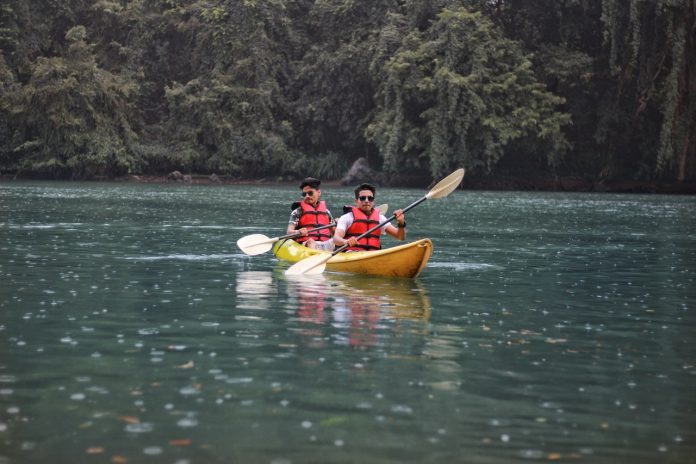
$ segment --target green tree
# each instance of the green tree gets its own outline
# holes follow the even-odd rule
[[[96,176],[113,176],[125,174],[135,168],[136,161],[130,149],[137,137],[132,128],[132,121],[136,112],[132,104],[132,96],[138,86],[97,67],[91,45],[86,43],[86,29],[82,26],[76,26],[68,31],[65,37],[68,45],[64,56],[48,58],[38,57],[31,66],[31,77],[28,83],[21,88],[13,110],[13,116],[16,120],[14,129],[22,143],[12,148],[12,152],[18,156],[13,167],[22,175],[61,178],[92,178]]]
[[[543,152],[549,164],[554,164],[569,146],[560,128],[569,122],[569,116],[556,110],[563,100],[547,91],[532,72],[532,64],[518,44],[504,38],[492,23],[480,13],[460,8],[441,11],[429,27],[423,31],[404,28],[409,22],[398,18],[384,30],[385,42],[399,42],[394,54],[385,54],[379,57],[384,62],[373,67],[381,75],[378,108],[368,131],[369,137],[380,147],[386,169],[393,173],[408,168],[427,169],[434,179],[440,177],[459,164],[475,170],[488,171],[509,151],[520,153],[520,148],[512,148],[512,142],[521,142],[528,156],[536,151]]]
[[[143,57],[153,57],[153,65],[144,64],[149,106],[159,108],[154,114],[146,115],[151,125],[149,133],[159,138],[166,149],[148,158],[149,167],[159,171],[172,168],[199,171],[212,171],[233,176],[256,177],[272,173],[282,173],[293,157],[289,144],[293,132],[281,83],[288,81],[287,51],[291,47],[284,45],[293,40],[293,33],[285,17],[284,2],[276,1],[267,2],[218,0],[201,2],[153,2],[162,12],[149,27],[139,30],[148,44]]]
[[[387,19],[387,12],[398,7],[398,3],[391,0],[378,0],[367,2],[319,0],[311,3],[304,14],[303,41],[298,44],[300,48],[296,54],[299,58],[293,65],[293,79],[290,84],[290,93],[292,97],[293,119],[297,134],[296,143],[303,152],[328,161],[334,158],[337,162],[332,170],[332,178],[340,177],[345,169],[345,163],[366,155],[378,165],[379,155],[375,146],[367,141],[364,134],[370,113],[374,108],[374,95],[376,91],[376,84],[370,72],[370,63],[379,38],[379,31]],[[332,157],[329,153],[342,153],[342,157]]]
[[[604,0],[602,4],[602,19],[605,39],[608,49],[608,68],[615,83],[613,95],[608,100],[621,110],[616,117],[608,118],[612,125],[605,138],[619,141],[620,145],[614,144],[605,171],[609,176],[633,171],[635,178],[686,180],[696,178],[696,36],[693,31],[696,27],[696,2],[692,0],[633,1],[627,2]]]

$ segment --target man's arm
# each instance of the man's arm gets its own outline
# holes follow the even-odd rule
[[[286,233],[291,234],[297,231],[297,227],[299,224],[299,220],[301,212],[301,208],[296,208],[298,209],[293,210],[290,217]],[[307,228],[302,228],[298,230],[300,231],[300,235],[304,236],[307,235]]]
[[[348,239],[344,239],[347,230],[353,222],[353,218],[351,213],[347,213],[342,216],[338,219],[336,228],[334,234],[333,239],[334,243],[337,247],[341,247],[347,243],[350,246],[354,246],[358,243],[354,236]]]
[[[406,232],[405,227],[406,225],[404,216],[402,210],[396,210],[394,213],[397,219],[397,225],[396,227],[389,222],[384,229],[386,233],[399,240],[405,240],[406,236]]]

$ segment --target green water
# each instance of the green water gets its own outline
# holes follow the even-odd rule
[[[415,281],[325,274],[315,279],[288,280],[272,254],[246,257],[234,245],[239,237],[252,233],[283,234],[296,186],[167,186],[79,183],[0,183],[0,463],[110,462],[149,463],[495,463],[549,461],[601,463],[696,463],[696,197],[457,191],[445,199],[427,201],[408,214],[409,238],[431,237],[435,252],[423,274]],[[426,191],[383,188],[375,200],[394,209],[408,205]],[[328,189],[323,195],[335,212],[351,198],[348,189]]]

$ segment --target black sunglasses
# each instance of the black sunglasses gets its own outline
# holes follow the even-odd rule
[[[305,191],[301,192],[302,197],[309,196],[314,196],[315,191],[309,190],[311,191]]]
[[[367,201],[371,202],[374,201],[375,196],[360,196],[357,198],[361,201]]]

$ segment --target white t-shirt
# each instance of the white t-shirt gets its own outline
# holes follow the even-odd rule
[[[344,231],[344,234],[352,224],[354,220],[354,215],[350,212],[343,215],[338,219],[336,227],[337,231],[339,229]],[[384,215],[380,214],[379,217],[379,224],[384,222],[388,220]],[[387,223],[380,229],[382,230],[381,235],[386,234],[386,228],[389,223]]]

